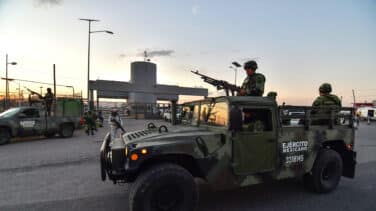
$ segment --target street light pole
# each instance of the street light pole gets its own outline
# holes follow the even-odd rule
[[[91,33],[104,32],[109,34],[113,34],[113,32],[111,31],[106,30],[98,31],[91,31],[91,22],[97,22],[101,20],[93,19],[84,19],[82,18],[78,20],[87,21],[89,25],[88,32],[88,60],[87,83],[87,97],[89,109],[92,110],[94,106],[93,100],[93,96],[90,95],[89,85],[90,77],[90,53],[91,37]]]
[[[232,63],[233,66],[228,67],[232,69],[235,71],[235,86],[237,82],[237,68],[242,66],[237,62],[235,61],[233,62]]]
[[[9,108],[8,107],[9,91],[8,73],[8,64],[14,65],[18,65],[17,64],[16,62],[8,62],[8,54],[6,54],[6,76],[5,80],[6,80],[5,101],[5,109]]]
[[[5,80],[6,84],[5,93],[6,91],[5,96],[5,109],[4,109],[5,111],[8,107],[8,54],[6,54],[6,75]]]
[[[89,108],[91,108],[91,103],[92,99],[91,101],[92,96],[90,96],[89,86],[90,76],[90,51],[91,35],[91,22],[96,20],[91,20],[87,23],[89,23],[88,40],[88,63],[87,67],[88,65],[87,76],[87,96]]]
[[[75,93],[74,88],[73,86],[65,86],[68,88],[72,88],[72,92],[73,90],[72,94],[73,98],[75,97]]]
[[[234,70],[235,72],[235,76],[234,83],[236,86],[237,80],[237,68],[232,66],[229,66],[229,68]]]

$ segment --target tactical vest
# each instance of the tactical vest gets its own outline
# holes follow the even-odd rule
[[[247,76],[247,77],[244,81],[241,87],[242,89],[246,90],[248,96],[262,96],[264,92],[264,88],[265,78],[263,74],[257,73],[255,73],[251,76]]]

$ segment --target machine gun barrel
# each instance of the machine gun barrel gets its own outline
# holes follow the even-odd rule
[[[197,71],[190,71],[193,73],[200,76],[204,81],[205,82],[210,84],[216,87],[218,91],[224,89],[226,92],[226,96],[229,96],[229,90],[232,94],[233,97],[235,93],[235,92],[239,92],[241,88],[235,85],[223,80],[218,80],[208,76],[200,73],[196,70]]]
[[[35,94],[36,95],[40,98],[41,98],[42,100],[43,96],[36,92],[26,87],[23,88],[27,88],[25,89],[31,93],[31,94]]]

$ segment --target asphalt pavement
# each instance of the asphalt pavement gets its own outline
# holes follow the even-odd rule
[[[30,139],[13,140],[11,144],[0,146],[0,210],[128,210],[128,185],[113,185],[110,181],[104,182],[100,180],[98,156],[100,145],[107,129],[101,127],[95,136],[88,136],[82,131],[76,131],[72,138],[64,139],[57,137],[49,139],[41,137]],[[317,194],[307,191],[298,180],[288,180],[225,191],[215,192],[205,185],[200,185],[200,198],[198,210],[202,211],[207,210],[309,210],[376,210],[376,123],[370,125],[361,124],[356,133],[356,143],[355,148],[358,153],[358,162],[355,180],[342,178],[340,185],[334,192],[327,194]],[[127,119],[125,129],[131,130],[144,128],[149,121]],[[153,121],[160,125],[164,122]]]

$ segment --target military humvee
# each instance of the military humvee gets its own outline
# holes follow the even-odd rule
[[[38,107],[15,107],[17,108],[12,108],[5,111],[0,114],[0,145],[9,143],[12,137],[37,136],[44,135],[48,137],[53,137],[57,132],[62,137],[70,137],[73,135],[75,128],[78,128],[79,118],[71,117],[47,116],[47,113],[45,109]]]
[[[350,110],[346,116],[336,110],[332,110],[326,115],[311,115],[312,107],[278,106],[274,98],[268,97],[232,97],[209,98],[187,104],[183,109],[182,126],[176,126],[172,129],[165,126],[156,127],[152,122],[143,130],[128,132],[117,137],[106,136],[101,147],[100,154],[102,180],[107,177],[115,183],[132,183],[129,200],[131,210],[194,210],[198,199],[198,195],[194,178],[201,178],[215,189],[222,189],[247,186],[264,182],[289,178],[303,178],[304,183],[313,190],[320,193],[329,192],[336,188],[342,176],[353,178],[355,173],[356,153],[353,149],[354,143],[353,112],[352,108],[341,108],[341,110]],[[302,118],[299,124],[290,124],[285,118]],[[292,110],[305,115],[293,116]],[[316,124],[315,120],[320,118],[326,120]]]

